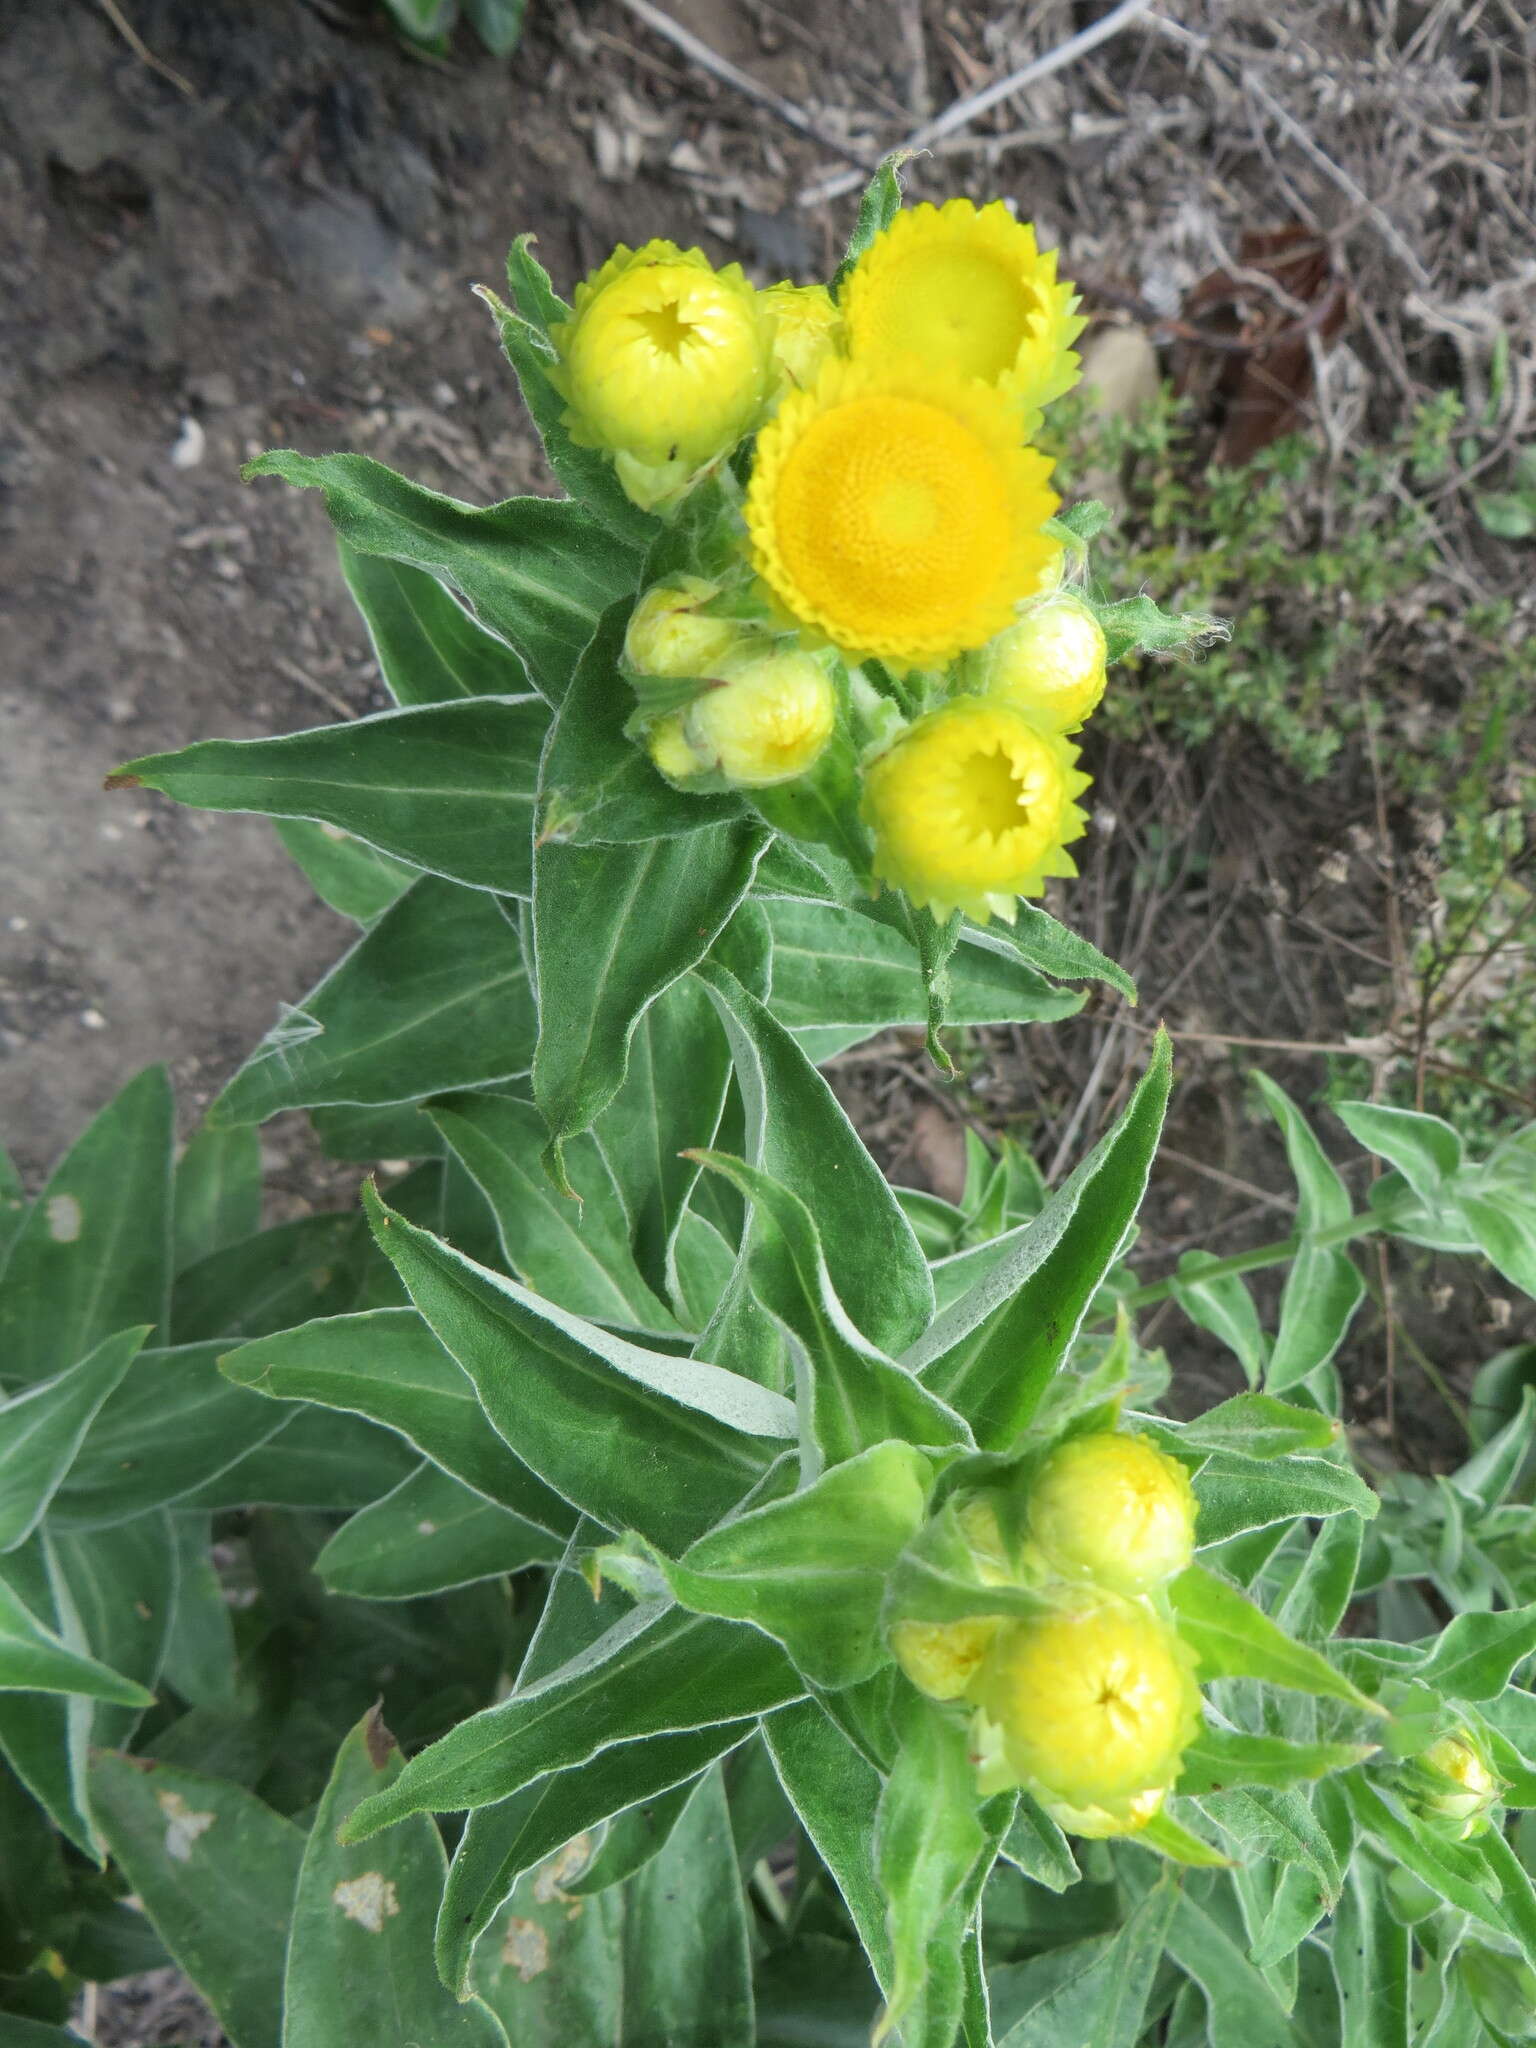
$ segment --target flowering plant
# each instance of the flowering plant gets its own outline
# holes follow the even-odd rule
[[[0,1306],[16,1452],[0,1459],[0,1685],[0,1739],[20,1814],[114,1865],[243,2048],[406,2040],[583,2044],[998,2043],[1363,2040],[1362,2001],[1385,1997],[1394,2039],[1501,2040],[1536,1959],[1536,1893],[1503,1811],[1536,1801],[1536,1702],[1514,1682],[1536,1643],[1528,1585],[1399,1641],[1372,1618],[1395,1561],[1346,1442],[1335,1359],[1363,1290],[1346,1244],[1367,1232],[1476,1252],[1534,1293],[1530,1132],[1476,1163],[1437,1119],[1345,1104],[1350,1133],[1390,1166],[1361,1214],[1290,1099],[1265,1085],[1299,1184],[1294,1239],[1143,1284],[1128,1261],[1172,1079],[1162,1034],[1123,1113],[1049,1193],[1017,1147],[977,1148],[960,1205],[888,1185],[818,1069],[885,1026],[993,1022],[1068,1018],[1089,978],[1135,998],[1124,971],[1031,902],[1084,826],[1074,745],[1115,655],[1197,639],[1211,624],[1097,601],[1084,564],[1096,513],[1061,509],[1027,435],[1073,374],[1071,290],[1002,208],[901,209],[883,172],[832,288],[752,287],[667,243],[618,253],[564,306],[522,243],[497,323],[567,498],[460,506],[356,456],[267,455],[252,470],[322,489],[396,709],[349,724],[137,760],[112,778],[214,808],[264,811],[359,940],[233,1076],[168,1190],[172,1124],[162,1079],[133,1083],[15,1224]],[[298,1108],[334,1157],[381,1167],[361,1215],[255,1229],[255,1126]],[[1168,1297],[1233,1347],[1247,1388],[1193,1421],[1159,1414],[1167,1363],[1136,1336],[1139,1311]],[[1531,1412],[1525,1396],[1459,1487],[1491,1514],[1519,1511]],[[210,1520],[250,1558],[250,1625],[237,1632],[207,1586]],[[1242,1274],[1289,1263],[1276,1329],[1265,1333]],[[351,1683],[350,1628],[409,1760]],[[152,1641],[123,1631],[136,1573],[156,1587]],[[237,1881],[255,1909],[234,1926],[207,1901]]]

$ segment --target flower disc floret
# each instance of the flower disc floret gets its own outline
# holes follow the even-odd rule
[[[1041,529],[1058,507],[1047,458],[1020,444],[1017,419],[996,391],[920,365],[878,370],[835,360],[825,365],[811,390],[789,395],[758,439],[745,512],[755,567],[790,618],[853,657],[877,656],[896,670],[941,666],[965,650],[981,646],[1013,620],[1018,601],[1032,592],[1056,545]]]
[[[1011,1780],[1052,1801],[1074,1808],[1104,1807],[1174,1783],[1183,1752],[1200,1726],[1201,1706],[1190,1655],[1171,1628],[1147,1608],[1128,1601],[1104,1600],[1009,1624],[1000,1631],[973,1690]]]
[[[971,677],[978,692],[1023,711],[1051,730],[1065,732],[1078,729],[1102,701],[1107,679],[1107,647],[1104,632],[1090,606],[1074,596],[1060,596],[1034,606],[972,658]]]
[[[1058,1445],[1036,1476],[1027,1501],[1028,1530],[1056,1571],[1126,1595],[1147,1592],[1184,1570],[1193,1558],[1196,1502],[1185,1468],[1143,1436],[1098,1431]]]
[[[1077,873],[1066,847],[1086,830],[1086,816],[1074,800],[1089,784],[1076,767],[1077,750],[1059,735],[1044,732],[1016,710],[978,698],[960,698],[916,721],[867,771],[863,811],[875,837],[874,871],[882,880],[941,917],[958,908],[983,922],[992,910],[1011,919],[1017,895],[1040,895],[1049,876]]]
[[[1071,284],[1056,278],[1056,252],[1040,252],[1032,226],[1016,221],[1000,200],[979,208],[968,199],[953,199],[938,208],[926,203],[900,212],[860,258],[844,285],[840,301],[852,357],[882,363],[906,356],[999,386],[1030,416],[1068,390],[1080,374],[1080,361],[1071,346],[1086,325]]]
[[[806,389],[813,383],[826,361],[838,353],[843,328],[839,310],[828,289],[823,285],[802,286],[787,281],[767,288],[762,295],[763,306],[773,320],[772,351],[776,388],[782,392]]]
[[[637,603],[626,632],[625,660],[638,673],[666,678],[705,677],[717,674],[727,657],[739,648],[747,634],[740,622],[706,615],[701,608],[718,595],[718,586],[704,578],[683,574],[649,588]]]
[[[729,781],[745,787],[765,787],[795,778],[813,766],[829,742],[835,725],[837,701],[833,682],[821,659],[792,646],[736,658],[726,664],[722,684],[698,697],[687,709],[685,729],[694,752]]]
[[[635,251],[622,246],[576,292],[573,319],[550,330],[560,359],[550,376],[567,403],[565,423],[579,444],[603,448],[641,465],[701,466],[729,449],[753,427],[768,390],[772,328],[754,289],[735,264],[717,272],[700,251],[657,240]]]

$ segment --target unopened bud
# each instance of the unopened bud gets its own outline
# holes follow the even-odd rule
[[[1499,1796],[1499,1783],[1467,1728],[1442,1737],[1400,1767],[1397,1783],[1405,1801],[1424,1822],[1454,1840],[1465,1840],[1482,1830]]]
[[[815,764],[832,736],[836,718],[836,691],[826,668],[815,656],[793,649],[738,655],[726,665],[724,683],[695,700],[687,709],[687,738],[702,760],[732,782],[745,787],[765,787],[801,776]]]
[[[1029,1531],[1050,1563],[1066,1577],[1089,1580],[1111,1591],[1129,1595],[1149,1591],[1185,1569],[1193,1557],[1196,1504],[1186,1469],[1145,1438],[1114,1432],[1098,1432],[1062,1442],[1047,1458],[1030,1491],[1027,1509]]]
[[[979,1618],[946,1623],[907,1621],[895,1623],[890,1632],[890,1647],[907,1679],[930,1698],[947,1701],[962,1697],[970,1688],[1000,1625],[996,1619]]]
[[[671,782],[683,784],[700,773],[704,765],[687,740],[682,712],[674,712],[659,720],[651,729],[646,738],[647,751],[659,772]]]
[[[971,673],[979,693],[1024,711],[1048,730],[1066,732],[1078,729],[1101,701],[1106,684],[1106,640],[1092,608],[1075,596],[1059,595],[1032,607],[1017,623],[1003,631],[977,653]]]
[[[701,608],[719,594],[717,585],[697,576],[679,575],[646,591],[632,612],[625,640],[625,660],[638,673],[667,678],[707,677],[717,674],[726,658],[742,643],[746,631],[740,622],[706,615]]]

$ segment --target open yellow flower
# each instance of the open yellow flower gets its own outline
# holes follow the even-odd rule
[[[1174,1783],[1184,1751],[1199,1729],[1202,1709],[1190,1654],[1171,1627],[1143,1606],[1128,1601],[1102,1600],[1007,1626],[1000,1632],[973,1690],[984,1723],[975,1746],[986,1761],[987,1791],[999,1790],[1009,1780],[1064,1808],[1108,1808]]]
[[[828,289],[823,285],[799,286],[787,281],[768,287],[762,294],[763,305],[773,318],[772,356],[778,385],[785,392],[809,387],[826,361],[838,352],[842,317]]]
[[[1091,607],[1073,595],[1061,595],[1032,606],[1025,615],[970,659],[969,676],[980,693],[1021,709],[1052,730],[1071,731],[1080,727],[1102,700],[1107,676],[1105,635]]]
[[[1004,399],[984,386],[917,363],[881,369],[834,360],[825,365],[811,390],[790,395],[758,438],[745,512],[755,566],[790,617],[855,658],[877,656],[896,669],[942,666],[962,651],[980,646],[1012,621],[1017,601],[1034,589],[1056,546],[1041,530],[1060,502],[1047,486],[1052,464],[1036,451],[1020,446],[1017,419]]]
[[[1076,766],[1077,750],[1061,736],[1042,731],[1021,712],[977,698],[959,698],[919,719],[867,772],[863,811],[875,835],[874,871],[879,878],[940,918],[959,908],[984,923],[992,910],[1011,921],[1017,896],[1041,895],[1047,877],[1078,872],[1065,848],[1086,830],[1086,816],[1074,800],[1089,784]]]
[[[735,445],[755,424],[769,384],[771,322],[737,264],[716,271],[701,252],[656,239],[636,251],[621,245],[601,268],[576,289],[573,319],[550,330],[561,361],[548,374],[568,404],[564,421],[578,444],[605,449],[635,464],[661,470],[701,466]]]
[[[1187,1470],[1146,1438],[1119,1432],[1095,1432],[1062,1442],[1047,1458],[1030,1491],[1027,1508],[1029,1532],[1052,1565],[1065,1576],[1090,1579],[1102,1587],[1128,1595],[1149,1591],[1184,1570],[1193,1558],[1196,1504]]]
[[[979,208],[968,199],[956,198],[937,208],[928,203],[901,212],[861,257],[844,285],[841,301],[850,354],[856,359],[885,362],[909,355],[1004,388],[1029,419],[1076,383],[1081,363],[1071,345],[1086,325],[1071,284],[1056,278],[1056,252],[1040,252],[1032,226],[1016,221],[1000,200]]]

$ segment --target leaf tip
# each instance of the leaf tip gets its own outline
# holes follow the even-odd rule
[[[136,789],[143,786],[140,777],[127,768],[108,775],[103,782],[103,790],[109,792],[127,789]]]

